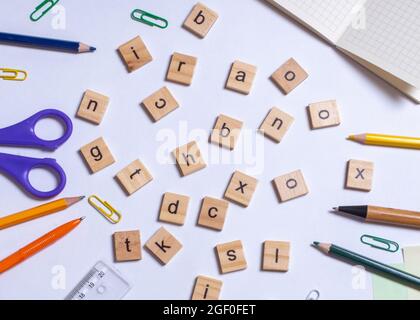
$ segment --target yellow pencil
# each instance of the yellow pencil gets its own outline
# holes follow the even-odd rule
[[[27,210],[23,211],[1,218],[0,219],[0,230],[34,219],[63,210],[78,202],[84,198],[84,196],[64,198],[47,203]]]
[[[392,147],[403,148],[416,149],[420,149],[420,138],[411,137],[397,136],[378,134],[374,134],[368,133],[366,134],[352,135],[348,137],[349,140],[357,142],[362,144],[369,145],[383,146]]]

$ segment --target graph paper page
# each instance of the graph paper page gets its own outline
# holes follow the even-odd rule
[[[366,0],[266,0],[288,14],[295,18],[325,39],[335,44],[358,14],[360,8],[362,7]]]
[[[368,0],[365,5],[365,26],[360,25],[358,29],[349,27],[336,45],[396,76],[416,88],[420,88],[420,0]]]

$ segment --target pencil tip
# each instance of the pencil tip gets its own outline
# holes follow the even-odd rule
[[[91,46],[90,47],[89,49],[91,52],[96,51],[96,48]]]
[[[87,217],[84,216],[80,218],[80,221],[82,221]]]
[[[316,241],[314,241],[313,244],[315,246],[319,246],[320,242]]]
[[[84,195],[79,197],[79,201],[84,199],[86,197]]]
[[[333,207],[332,210],[334,211],[338,211],[338,207]]]

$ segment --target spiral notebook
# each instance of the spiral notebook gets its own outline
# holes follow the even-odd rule
[[[420,104],[420,0],[414,0],[282,0],[266,0],[275,6],[294,18],[330,43],[410,97]]]

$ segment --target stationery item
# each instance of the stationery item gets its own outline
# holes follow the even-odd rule
[[[58,0],[44,0],[43,2],[39,4],[31,14],[30,16],[30,20],[35,22],[39,20],[53,7],[60,1]]]
[[[372,222],[383,223],[406,226],[420,228],[420,212],[396,209],[386,208],[374,206],[340,206],[332,209],[335,211],[348,214],[352,216],[361,218],[368,222]]]
[[[320,292],[318,290],[314,289],[315,290],[311,290],[308,295],[307,294],[306,300],[319,300],[320,296]]]
[[[12,268],[43,249],[52,244],[58,240],[63,237],[79,225],[79,223],[85,218],[82,217],[66,223],[56,228],[37,239],[9,256],[1,261],[0,262],[0,274]]]
[[[93,195],[88,198],[88,200],[89,204],[93,207],[100,213],[109,221],[114,224],[118,223],[121,219],[121,214],[115,209],[106,201],[104,201],[97,196]]]
[[[164,29],[168,27],[168,21],[165,19],[161,17],[157,16],[153,14],[140,9],[134,9],[131,14],[131,18],[136,21],[140,22],[153,27],[154,26]]]
[[[408,288],[400,283],[399,283],[392,279],[389,279],[379,275],[373,274],[372,277],[372,282],[373,300],[408,300]],[[393,264],[391,266],[400,270],[404,271],[408,271],[403,264]]]
[[[322,251],[326,254],[335,256],[363,266],[369,268],[373,271],[388,275],[396,279],[403,281],[408,285],[415,286],[418,290],[420,287],[420,278],[414,275],[374,260],[366,257],[333,244],[326,243],[314,242],[313,245]]]
[[[420,61],[416,53],[420,51],[420,44],[418,40],[418,29],[414,27],[420,14],[420,5],[419,1],[371,0],[266,0],[307,27],[359,63],[416,101],[420,103]]]
[[[6,68],[0,68],[0,79],[6,80],[19,81],[24,81],[27,77],[27,72],[23,70],[14,69]]]
[[[64,210],[86,197],[82,196],[79,197],[72,197],[64,198],[57,200],[29,209],[13,214],[0,218],[0,230],[22,223],[45,216],[54,213]]]
[[[402,148],[416,149],[420,149],[420,138],[411,137],[397,136],[377,134],[373,134],[367,133],[369,134],[352,135],[348,137],[348,140],[354,141],[363,144],[367,145],[371,145]]]
[[[361,236],[360,241],[364,244],[368,245],[374,248],[394,253],[398,251],[399,249],[399,245],[397,242],[390,240],[384,239],[379,237],[368,235],[367,236],[366,234]]]
[[[122,299],[131,288],[130,284],[122,277],[120,273],[103,262],[99,260],[86,275],[65,298],[65,300],[113,300]]]
[[[3,43],[11,45],[17,45],[31,47],[37,47],[45,49],[53,50],[66,51],[74,53],[78,53],[91,52],[96,50],[96,48],[85,44],[84,43],[64,40],[44,38],[32,36],[15,34],[6,33],[0,32],[0,43]]]
[[[55,150],[70,138],[72,131],[72,123],[69,117],[64,113],[58,110],[52,109],[45,109],[22,121],[14,125],[0,129],[0,145],[14,146],[31,147],[49,150]],[[38,198],[48,198],[56,196],[64,189],[66,182],[66,176],[64,170],[57,163],[55,159],[48,158],[42,159],[0,153],[0,171],[6,174],[15,180],[25,191]],[[56,188],[50,191],[41,191],[34,188],[29,179],[29,174],[32,169],[42,167],[57,174],[58,182]],[[60,138],[53,140],[45,140],[38,137],[35,132],[35,127],[38,122],[46,118],[53,118],[61,122],[66,126],[63,134]]]

